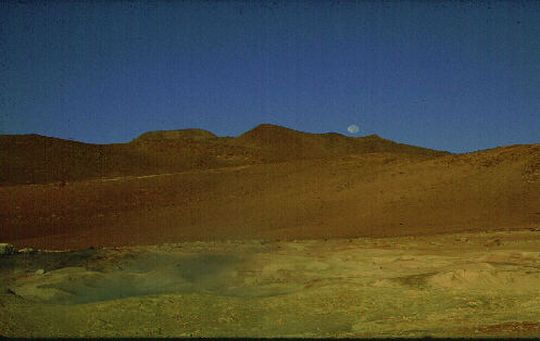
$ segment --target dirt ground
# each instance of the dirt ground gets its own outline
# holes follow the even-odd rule
[[[443,232],[475,232],[500,228],[533,228],[540,225],[540,145],[508,147],[475,153],[424,159],[409,155],[390,153],[372,153],[336,158],[280,162],[161,174],[75,181],[64,184],[37,184],[0,187],[0,241],[11,243],[20,248],[27,247],[54,249],[79,249],[91,247],[159,244],[167,242],[208,241],[234,239],[266,239],[273,240],[351,238],[360,237],[390,237],[410,235],[430,235]]]
[[[246,240],[214,242],[189,242],[148,246],[136,246],[12,255],[0,258],[0,335],[26,337],[184,336],[307,337],[466,336],[540,336],[540,229],[490,232],[446,234],[432,236],[284,241]]]

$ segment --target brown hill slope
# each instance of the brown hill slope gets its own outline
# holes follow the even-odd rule
[[[107,180],[78,181],[62,186],[51,184],[1,187],[0,240],[12,242],[19,246],[71,248],[106,245],[148,244],[189,240],[236,239],[248,238],[285,239],[411,235],[471,230],[536,227],[540,226],[540,145],[519,145],[460,155],[450,155],[434,158],[394,152],[364,153],[345,156],[254,164],[245,163],[240,166],[187,171],[180,173],[140,177],[123,177]]]
[[[341,155],[358,154],[378,151],[404,153],[426,158],[443,155],[445,153],[421,148],[399,144],[373,136],[355,139],[336,134],[307,134],[276,126],[262,125],[237,138],[217,137],[210,132],[198,129],[148,132],[128,143],[105,145],[95,145],[35,135],[10,135],[0,136],[0,170],[0,184],[7,185],[69,181],[108,177],[162,174],[197,169],[201,170],[213,168],[290,160],[336,157]]]
[[[143,157],[124,145],[119,144],[111,145],[95,145],[36,135],[5,135],[0,137],[0,165],[1,169],[0,178],[0,184],[4,185],[30,183],[44,183],[63,180],[83,179],[102,176],[106,174],[111,176],[124,174],[128,172],[137,172],[152,169],[153,164],[151,159]]]
[[[217,136],[211,132],[205,130],[199,129],[184,129],[180,130],[154,131],[144,133],[134,140],[136,141],[161,140],[174,140],[178,139],[193,140],[204,140],[208,139],[217,138]]]
[[[236,138],[236,143],[255,147],[260,155],[264,155],[269,160],[276,161],[306,159],[330,157],[353,154],[380,152],[388,152],[404,154],[409,154],[426,157],[440,156],[444,153],[424,148],[397,143],[382,138],[376,135],[354,138],[335,133],[316,134],[306,133],[278,126],[267,124],[262,124]]]
[[[210,141],[211,137],[199,135],[164,134],[160,132],[150,132],[142,135],[130,143],[103,145],[90,144],[36,135],[8,135],[0,136],[0,164],[2,171],[0,175],[0,184],[5,185],[40,183],[48,183],[62,181],[73,181],[96,178],[134,175],[157,174],[192,169],[223,166],[234,163],[220,160],[215,155],[223,151],[242,154],[233,148],[225,148],[215,141]]]

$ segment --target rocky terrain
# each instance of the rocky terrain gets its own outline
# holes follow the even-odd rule
[[[119,337],[199,336],[290,337],[421,337],[425,336],[454,337],[536,337],[540,335],[540,230],[465,233],[415,237],[306,240],[283,242],[259,240],[182,243],[80,250],[68,252],[27,252],[0,258],[1,285],[0,302],[0,334],[6,336],[45,337],[49,336]]]
[[[456,154],[397,143],[375,135],[353,138],[334,133],[311,134],[271,125],[262,125],[236,137],[219,137],[208,131],[196,129],[149,132],[123,144],[95,145],[35,135],[0,136],[0,243],[0,264],[0,336],[309,336],[315,337],[434,336],[540,336],[540,145],[514,145],[462,154]]]

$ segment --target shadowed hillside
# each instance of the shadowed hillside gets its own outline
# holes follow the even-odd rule
[[[183,134],[176,131],[170,132],[154,132],[146,133],[129,143],[104,145],[89,144],[36,135],[12,135],[0,136],[0,162],[2,170],[0,184],[7,185],[57,182],[123,176],[157,174],[201,168],[224,166],[235,163],[219,159],[220,154],[236,154],[240,156],[243,152],[242,148],[224,146],[221,141],[210,140],[213,136],[202,134]]]
[[[236,140],[241,144],[252,146],[257,148],[270,159],[275,161],[282,160],[307,159],[312,158],[332,157],[351,154],[382,152],[386,152],[415,155],[421,157],[431,157],[443,155],[445,153],[441,152],[419,147],[396,143],[392,141],[384,139],[376,135],[372,135],[354,138],[335,133],[315,134],[305,133],[282,127],[266,124],[262,124],[238,137]]]
[[[45,183],[57,181],[93,178],[107,175],[111,176],[120,175],[132,172],[136,173],[147,172],[155,167],[152,159],[143,155],[126,145],[119,144],[105,145],[95,145],[36,135],[6,135],[0,137],[0,161],[1,171],[0,184],[6,185],[17,184]]]
[[[540,223],[540,145],[518,145],[459,155],[443,153],[394,143],[375,136],[351,138],[335,134],[306,134],[265,124],[237,138],[171,139],[138,139],[126,145],[97,146],[33,136],[21,147],[12,141],[22,137],[3,137],[4,141],[12,138],[11,161],[20,155],[18,166],[23,171],[26,163],[37,169],[58,169],[58,164],[80,170],[82,164],[97,173],[72,173],[79,179],[98,174],[114,175],[124,171],[130,175],[70,182],[62,186],[55,184],[0,187],[0,226],[0,240],[12,242],[19,246],[70,248],[105,245],[148,244],[189,240],[237,239],[251,238],[274,239],[310,239],[342,237],[416,235],[460,231],[476,231],[509,228],[537,227]],[[99,158],[102,152],[112,156],[96,167],[92,158]],[[83,152],[77,161],[65,162],[74,150]],[[46,145],[46,150],[32,147],[37,140]],[[115,162],[124,162],[134,168],[120,168]],[[26,149],[32,157],[22,154]]]
[[[200,129],[185,129],[181,130],[157,131],[148,132],[141,135],[133,141],[143,142],[141,141],[152,141],[175,140],[181,139],[188,140],[204,140],[208,139],[217,138],[216,135],[208,131]]]
[[[205,130],[193,129],[147,132],[128,143],[104,145],[89,144],[36,135],[10,135],[0,136],[0,164],[2,171],[0,178],[0,184],[7,185],[57,182],[106,177],[161,174],[196,169],[204,169],[300,159],[324,158],[373,152],[388,152],[409,154],[424,157],[438,156],[444,153],[427,149],[399,144],[373,136],[352,138],[337,134],[309,134],[271,125],[261,125],[237,138],[219,137]]]

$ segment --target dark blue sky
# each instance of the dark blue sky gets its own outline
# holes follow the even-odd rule
[[[360,135],[375,133],[400,142],[459,152],[517,143],[540,143],[540,1],[522,2],[335,2],[327,1],[291,2],[205,2],[201,1],[123,2],[16,2],[0,1],[0,127],[2,133],[36,133],[97,143],[124,142],[147,130],[197,127],[210,130],[219,135],[236,135],[264,121],[310,132],[346,132],[347,125],[355,123],[360,126]]]

